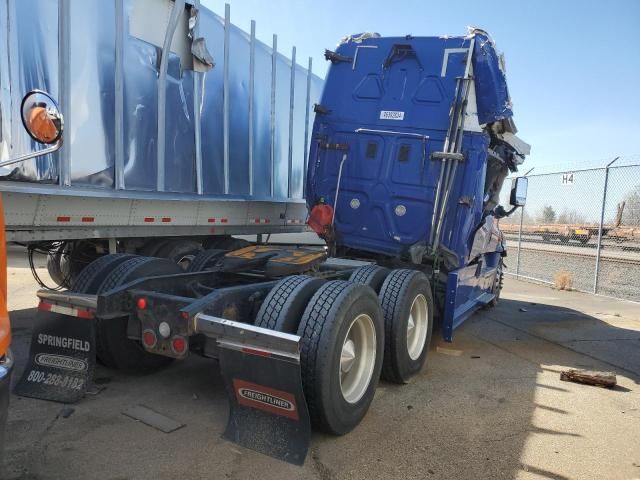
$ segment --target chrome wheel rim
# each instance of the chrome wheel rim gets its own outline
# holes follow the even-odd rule
[[[373,322],[370,316],[366,314],[359,314],[352,322],[345,337],[341,351],[339,370],[340,388],[344,399],[349,403],[355,403],[361,399],[370,385],[374,369],[376,356],[376,334]]]
[[[419,294],[414,299],[412,303],[409,315],[407,329],[407,349],[409,356],[412,360],[417,360],[421,355],[424,349],[428,330],[428,307],[426,299],[423,294]]]

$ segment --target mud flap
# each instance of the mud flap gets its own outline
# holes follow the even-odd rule
[[[224,438],[245,447],[284,461],[298,465],[303,465],[310,443],[311,431],[309,415],[302,387],[300,363],[298,359],[246,348],[241,348],[236,344],[220,342],[220,365],[230,405],[230,412]]]
[[[91,384],[96,361],[95,348],[95,324],[93,319],[79,318],[72,316],[42,312],[38,315],[36,324],[33,330],[29,355],[29,361],[14,391],[17,395],[65,403],[73,403],[81,399]]]

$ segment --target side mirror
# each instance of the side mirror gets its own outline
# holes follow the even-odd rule
[[[528,185],[528,177],[519,177],[512,180],[511,190],[510,197],[510,204],[515,207],[519,207],[525,206],[526,202],[527,193]]]
[[[63,131],[63,117],[55,101],[45,92],[34,90],[26,95],[23,100],[21,106],[21,115],[23,124],[26,130],[33,139],[40,143],[48,145],[54,144],[61,138]]]

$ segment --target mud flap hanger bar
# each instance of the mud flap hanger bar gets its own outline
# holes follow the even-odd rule
[[[194,331],[216,339],[220,348],[219,353],[220,370],[224,381],[230,408],[228,420],[224,438],[245,447],[287,462],[299,465],[303,464],[310,444],[311,432],[310,420],[302,385],[300,362],[300,337],[204,314],[198,312],[192,319],[192,327]]]
[[[92,318],[97,310],[97,301],[98,297],[95,295],[74,293],[70,294],[63,292],[59,292],[47,290],[38,290],[37,295],[40,300],[39,309],[73,316],[81,316],[85,318]],[[82,312],[86,312],[86,315],[77,315]]]
[[[232,346],[236,348],[251,350],[251,352],[265,356],[272,355],[280,357],[285,360],[296,363],[300,363],[300,340],[299,336],[276,331],[255,326],[250,324],[238,322],[201,313],[197,313],[193,318],[192,331],[217,339],[218,343]]]

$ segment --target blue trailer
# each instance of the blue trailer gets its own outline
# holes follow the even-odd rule
[[[79,401],[91,379],[96,358],[108,366],[125,370],[154,370],[193,353],[218,359],[231,406],[225,437],[244,446],[293,463],[304,463],[312,425],[319,430],[342,436],[357,426],[369,409],[380,377],[395,383],[407,383],[425,367],[434,325],[440,322],[444,338],[451,342],[454,328],[480,307],[495,305],[500,294],[505,243],[497,223],[526,200],[526,178],[518,178],[511,187],[511,211],[497,205],[504,178],[521,164],[530,147],[517,138],[503,60],[486,31],[473,30],[461,37],[383,37],[369,33],[350,36],[325,56],[331,64],[320,103],[316,104],[308,161],[305,196],[309,210],[308,225],[326,241],[326,247],[285,246],[261,242],[238,250],[208,249],[195,256],[186,273],[168,259],[122,254],[104,256],[87,265],[67,292],[38,291],[43,322],[33,332],[31,361],[18,385],[19,394],[66,402]]]

